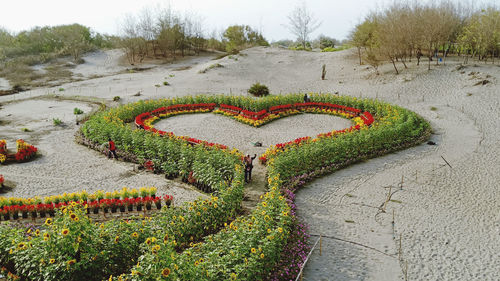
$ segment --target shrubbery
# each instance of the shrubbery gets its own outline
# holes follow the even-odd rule
[[[268,87],[264,85],[259,83],[256,83],[252,85],[248,91],[248,93],[249,93],[255,96],[260,97],[269,95],[269,91]]]

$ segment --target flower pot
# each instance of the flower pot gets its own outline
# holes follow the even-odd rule
[[[155,204],[157,209],[160,210],[162,206],[161,205],[161,201],[157,201]]]
[[[26,211],[27,212],[22,212],[22,217],[23,219],[27,219],[29,215],[30,214]]]
[[[46,216],[46,211],[45,210],[41,210],[39,211],[40,215],[41,218],[45,218]]]
[[[146,208],[147,210],[151,210],[152,206],[151,204],[146,204]]]
[[[55,215],[55,211],[53,210],[49,210],[48,212],[50,217],[54,217]]]
[[[103,209],[104,213],[108,213],[109,212],[109,208],[108,207],[104,207]]]
[[[99,207],[94,207],[93,209],[93,213],[96,214],[100,213],[99,212]]]
[[[124,205],[120,206],[120,212],[125,212],[126,210]]]
[[[12,216],[13,219],[16,220],[19,218],[19,214],[16,212],[17,213],[13,213]]]
[[[127,210],[130,212],[133,211],[133,205],[131,204],[127,206]]]
[[[170,207],[171,203],[171,201],[166,201],[165,204],[167,207]]]
[[[142,211],[142,205],[137,205],[136,207],[137,211]]]
[[[87,214],[90,214],[90,208],[86,208]]]
[[[4,214],[3,217],[5,221],[11,220],[10,219],[10,214],[6,213],[8,214]]]
[[[111,211],[112,213],[116,213],[117,212],[117,208],[118,207],[115,206],[111,207]]]
[[[33,218],[37,218],[37,212],[36,211],[32,211],[31,213],[31,217]]]

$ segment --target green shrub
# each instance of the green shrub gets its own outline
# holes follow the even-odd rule
[[[62,121],[58,118],[53,118],[53,124],[56,126],[58,126],[62,124]]]
[[[113,96],[113,101],[117,102],[122,99],[121,98],[120,96],[119,96],[115,96],[114,98]]]
[[[80,109],[75,107],[73,112],[74,112],[75,115],[79,115],[84,113],[84,111]]]
[[[248,91],[248,93],[249,93],[255,96],[260,97],[269,95],[269,91],[268,87],[264,85],[259,83],[254,83]]]
[[[170,85],[170,83],[166,81],[165,82],[164,80],[163,85],[166,86]]]

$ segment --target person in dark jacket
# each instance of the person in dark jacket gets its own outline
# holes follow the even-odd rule
[[[245,165],[245,182],[249,183],[251,180],[251,175],[253,167],[253,161],[256,157],[256,153],[253,157],[250,157],[250,155],[246,155],[243,160]]]
[[[115,149],[116,151],[116,147],[115,144],[111,139],[111,138],[108,139],[109,149],[108,158],[112,158],[111,157],[112,154],[115,159],[118,159],[117,155]]]

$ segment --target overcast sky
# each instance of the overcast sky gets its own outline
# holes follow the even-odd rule
[[[215,29],[220,30],[230,25],[237,24],[246,24],[261,30],[266,38],[271,41],[295,37],[282,25],[287,23],[287,16],[296,4],[302,3],[297,0],[172,0],[168,1],[150,0],[43,0],[1,0],[0,5],[0,26],[12,32],[16,32],[29,29],[35,26],[55,25],[77,23],[87,26],[98,32],[117,35],[118,29],[117,23],[127,14],[136,14],[145,7],[170,6],[177,11],[195,13],[203,18],[203,22],[207,33]],[[344,0],[340,1],[326,0],[306,0],[307,8],[323,23],[312,37],[322,34],[339,39],[346,38],[353,26],[360,21],[367,12],[382,1],[376,0]]]
[[[264,36],[270,41],[274,41],[287,38],[296,39],[283,25],[287,23],[287,16],[294,7],[303,2],[299,0],[168,0],[162,1],[158,0],[0,0],[0,26],[12,32],[16,32],[29,29],[35,26],[55,25],[77,23],[87,26],[100,33],[118,34],[118,22],[123,19],[126,14],[136,14],[146,7],[171,6],[175,11],[195,13],[202,17],[206,33],[215,29],[220,30],[230,25],[237,24],[249,25],[263,32]],[[362,20],[369,11],[381,6],[390,0],[305,0],[308,9],[323,23],[320,27],[312,36],[314,38],[321,34],[340,39],[345,39],[353,27]],[[454,0],[458,2],[478,2],[474,0]],[[484,0],[484,2],[494,3],[499,0]]]

